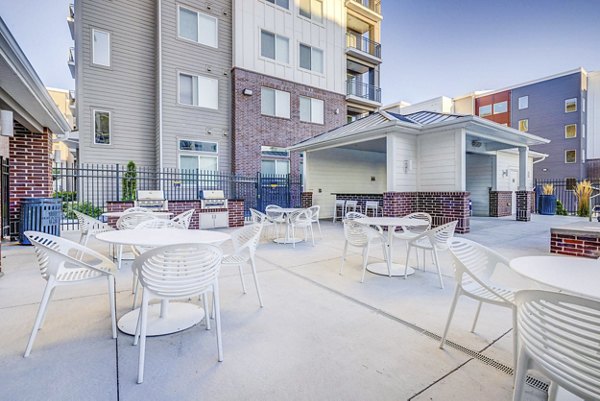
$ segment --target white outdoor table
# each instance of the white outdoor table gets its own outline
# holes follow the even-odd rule
[[[101,241],[117,245],[127,245],[151,247],[189,243],[197,243],[218,245],[231,238],[229,234],[217,231],[201,230],[189,230],[165,228],[163,229],[140,229],[109,231],[97,234],[96,238]],[[184,330],[200,322],[205,317],[205,311],[200,307],[191,303],[175,302],[169,303],[166,299],[159,304],[150,304],[148,311],[148,321],[147,336],[153,336],[164,335]],[[118,329],[127,334],[134,335],[139,313],[139,308],[129,312],[120,318],[118,322]]]
[[[102,215],[100,216],[107,217],[114,217],[119,218],[125,215],[126,214],[130,214],[123,211],[119,211],[121,212],[108,212],[102,213]],[[157,216],[163,218],[167,218],[173,215],[173,212],[155,211],[157,212],[152,212],[151,211],[152,215]]]
[[[400,217],[365,217],[356,219],[355,221],[365,225],[386,226],[388,231],[388,243],[386,244],[387,254],[387,263],[383,262],[368,264],[367,269],[368,271],[375,274],[393,277],[400,276],[404,276],[406,267],[407,271],[407,275],[412,275],[415,271],[413,268],[392,262],[393,250],[393,233],[397,227],[406,227],[425,226],[429,223],[423,220]]]
[[[568,256],[533,256],[519,257],[511,260],[509,264],[511,269],[523,276],[537,282],[557,289],[575,295],[593,299],[600,300],[600,261],[593,259]]]
[[[281,244],[288,244],[297,243],[303,241],[301,238],[291,237],[291,222],[289,218],[293,212],[303,210],[302,208],[282,208],[277,210],[283,213],[283,217],[286,221],[286,233],[285,237],[275,238],[273,242]]]

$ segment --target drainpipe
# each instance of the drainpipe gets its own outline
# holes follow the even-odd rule
[[[158,80],[158,123],[158,144],[159,148],[158,161],[159,172],[162,173],[163,169],[163,93],[162,48],[162,13],[161,0],[157,0],[157,43],[157,54],[158,66],[157,70]],[[163,188],[163,181],[159,179],[161,191]]]

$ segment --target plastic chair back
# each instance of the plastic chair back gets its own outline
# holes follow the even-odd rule
[[[359,212],[347,212],[345,216],[345,220],[354,220],[367,217],[367,216]]]
[[[179,214],[173,218],[172,217],[171,221],[179,223],[186,229],[188,229],[190,225],[194,212],[195,214],[195,209],[191,209]]]
[[[150,220],[159,219],[151,213],[143,212],[132,212],[126,214],[122,216],[117,220],[116,225],[117,229],[122,230],[129,229],[133,229],[141,223]]]
[[[231,233],[231,238],[233,245],[235,253],[238,254],[242,252],[247,249],[251,255],[255,255],[254,254],[259,243],[262,229],[262,224],[253,224],[239,229]]]
[[[318,222],[319,220],[320,206],[318,205],[314,205],[308,208],[308,209],[310,212],[312,217],[312,221],[314,222]]]
[[[415,212],[405,216],[405,218],[422,220],[428,223],[427,225],[419,226],[408,227],[405,229],[412,233],[419,234],[425,232],[431,228],[432,218],[428,213],[420,212]]]
[[[434,228],[426,232],[427,235],[432,246],[439,250],[444,250],[448,248],[448,242],[454,235],[455,229],[458,222],[456,220],[451,222]]]
[[[141,207],[132,207],[125,210],[124,209],[124,213],[152,213],[152,209]]]

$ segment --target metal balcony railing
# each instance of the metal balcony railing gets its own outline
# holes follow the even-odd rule
[[[381,45],[378,43],[369,39],[369,38],[357,35],[347,32],[346,36],[347,42],[347,47],[353,48],[371,55],[378,58],[381,58]]]
[[[376,102],[381,103],[381,88],[367,83],[360,82],[355,79],[351,79],[346,81],[347,87],[347,95],[350,95],[365,99]]]
[[[381,1],[379,0],[350,0],[362,5],[363,6],[377,13],[377,14],[381,14]]]
[[[72,48],[69,48],[68,63],[69,64],[74,64],[75,62],[75,54],[74,47],[70,47]]]

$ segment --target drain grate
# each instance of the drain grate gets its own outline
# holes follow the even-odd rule
[[[549,383],[547,383],[547,382],[529,375],[528,375],[526,379],[526,384],[534,388],[543,392],[547,393],[549,389]]]

